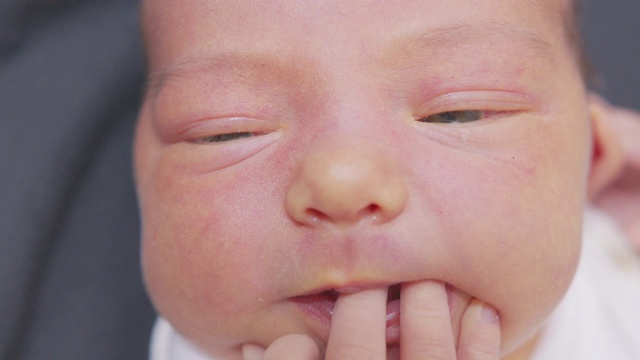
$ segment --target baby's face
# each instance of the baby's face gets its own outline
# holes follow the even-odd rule
[[[135,165],[143,222],[143,265],[148,290],[159,312],[187,337],[211,353],[233,357],[244,342],[266,345],[287,333],[306,333],[324,347],[328,335],[330,316],[337,292],[391,285],[390,316],[397,310],[396,284],[431,278],[447,284],[453,329],[457,334],[462,312],[474,297],[493,305],[501,316],[504,352],[516,349],[532,335],[560,300],[573,275],[578,256],[591,135],[580,73],[563,35],[561,3],[557,1],[494,0],[370,1],[365,7],[362,1],[185,1],[153,0],[143,4],[151,81],[141,114],[135,146]],[[388,342],[397,342],[397,324],[389,323]]]

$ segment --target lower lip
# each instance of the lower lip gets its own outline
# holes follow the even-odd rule
[[[322,325],[328,333],[335,305],[336,299],[333,297],[320,294],[315,295],[305,296],[295,298],[294,301],[301,310],[304,313]],[[395,346],[399,345],[400,337],[400,300],[393,300],[386,303],[386,341],[389,346]]]

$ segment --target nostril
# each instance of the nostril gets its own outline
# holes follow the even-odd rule
[[[374,221],[378,220],[378,215],[380,214],[381,210],[380,206],[376,204],[371,204],[359,211],[357,218],[362,219],[368,218]]]
[[[306,209],[305,212],[309,220],[314,223],[327,221],[330,222],[342,222],[346,220],[346,222],[356,222],[363,219],[369,218],[375,221],[381,211],[381,207],[376,204],[370,204],[357,212],[353,212],[349,214],[342,214],[338,215],[334,214],[334,218],[322,211],[312,208]]]
[[[308,209],[307,208],[306,213],[311,222],[315,223],[321,221],[326,221],[330,220],[328,216],[324,213],[315,209]]]
[[[379,212],[380,211],[380,207],[376,204],[371,204],[361,211],[363,212],[363,215],[371,215]]]

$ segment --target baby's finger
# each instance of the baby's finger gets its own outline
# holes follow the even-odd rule
[[[317,360],[321,357],[318,347],[314,341],[307,336],[298,334],[291,334],[280,337],[275,341],[265,350],[255,345],[243,345],[243,360]]]
[[[469,305],[463,316],[460,336],[458,344],[458,359],[463,360],[498,360],[499,354],[501,337],[500,324],[499,318],[494,308],[475,298]]]
[[[245,360],[261,360],[264,353],[266,349],[258,345],[252,344],[244,344],[242,347],[242,359]]]
[[[387,288],[366,290],[360,292],[340,295],[336,303],[331,324],[326,357],[327,359],[354,360],[368,359],[375,360],[384,360],[386,356],[386,310]]]
[[[451,323],[446,290],[443,283],[435,281],[422,281],[418,282],[402,284],[401,297],[400,324],[401,328],[400,335],[401,352],[403,360],[426,359],[450,360],[456,358],[454,341],[451,327]]]

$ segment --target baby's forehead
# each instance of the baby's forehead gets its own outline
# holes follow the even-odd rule
[[[214,16],[241,15],[245,19],[250,19],[259,23],[262,19],[289,18],[294,16],[301,11],[313,17],[324,16],[332,14],[345,18],[354,15],[358,17],[371,18],[378,16],[391,17],[401,11],[414,11],[420,8],[429,10],[424,14],[425,18],[437,18],[442,11],[457,10],[463,2],[466,10],[471,11],[475,9],[490,8],[501,9],[505,8],[502,3],[515,3],[519,5],[509,8],[515,12],[526,13],[532,17],[549,18],[560,18],[573,17],[578,0],[495,0],[488,5],[484,2],[464,0],[454,1],[437,1],[428,3],[441,3],[435,6],[414,6],[424,2],[412,0],[382,1],[384,0],[365,2],[348,0],[344,1],[329,0],[325,1],[287,0],[278,0],[266,2],[251,0],[228,1],[210,0],[195,1],[187,0],[178,4],[169,0],[142,0],[142,25],[147,30],[144,35],[148,36],[155,32],[161,23],[171,20],[179,22],[182,28],[193,28],[201,25],[200,21],[190,21],[196,18],[200,18],[206,14]],[[202,11],[177,12],[178,8],[187,8],[198,9]],[[239,31],[228,27],[219,29],[222,32]],[[353,9],[362,9],[370,8],[375,11],[353,11]]]
[[[499,0],[489,3],[465,0],[424,2],[407,0],[369,2],[364,7],[360,1],[273,1],[269,2],[241,1],[232,2],[211,0],[182,2],[178,5],[168,0],[143,0],[142,13],[143,35],[148,58],[153,58],[158,50],[173,38],[177,38],[183,43],[172,52],[189,46],[189,40],[198,35],[203,36],[203,31],[210,31],[205,35],[211,37],[211,44],[218,43],[222,48],[230,42],[237,41],[239,34],[251,34],[252,42],[245,45],[252,47],[263,42],[269,33],[278,28],[284,43],[286,34],[312,38],[320,32],[331,32],[342,31],[342,35],[347,36],[355,29],[366,27],[371,38],[390,31],[394,24],[401,28],[409,22],[439,23],[433,20],[457,14],[459,6],[464,5],[466,13],[480,12],[485,13],[501,12],[504,18],[515,23],[515,19],[524,19],[528,22],[539,24],[538,28],[553,33],[552,40],[560,34],[574,31],[557,31],[568,26],[573,27],[573,13],[570,9],[571,0]],[[467,19],[462,15],[457,25],[458,33],[468,32],[468,38],[473,37],[474,28],[479,28],[477,19]],[[490,18],[484,21],[488,33],[499,28],[500,22]],[[352,27],[336,26],[341,23],[352,23]],[[447,36],[441,36],[441,43],[446,45]],[[503,32],[507,36],[510,29],[506,26]],[[361,45],[371,39],[359,39]],[[406,14],[418,15],[408,20]],[[379,23],[380,27],[369,25]],[[503,15],[513,12],[513,16]],[[305,28],[309,29],[308,35]]]

